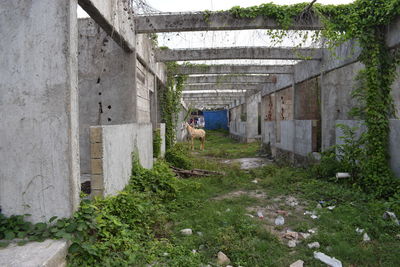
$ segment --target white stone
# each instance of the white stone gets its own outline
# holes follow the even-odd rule
[[[188,235],[186,236],[192,235],[193,231],[192,233],[192,229],[188,228],[187,229],[183,229],[180,231],[182,235]]]
[[[309,246],[307,247],[311,249],[314,248],[320,248],[320,246],[319,242],[315,242],[311,243],[306,246]]]
[[[286,222],[285,221],[284,217],[280,216],[278,216],[275,220],[275,225],[282,225]]]
[[[366,242],[372,241],[371,240],[367,233],[364,233],[363,237],[363,241]]]
[[[314,251],[314,258],[317,259],[331,267],[342,267],[342,262],[332,257],[328,256],[325,254],[320,252]]]
[[[303,267],[304,261],[300,260],[295,261],[297,262],[292,263],[289,267]]]
[[[287,245],[289,246],[287,247],[293,248],[297,246],[295,245],[297,245],[295,240],[290,240]]]
[[[301,238],[307,239],[312,235],[309,233],[301,233],[299,234],[303,237]]]
[[[355,231],[360,234],[364,232],[364,229],[356,228],[356,230]]]
[[[218,252],[217,257],[217,263],[220,265],[226,265],[230,263],[230,259],[222,252],[220,252],[222,251]]]

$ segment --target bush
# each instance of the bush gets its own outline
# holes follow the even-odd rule
[[[165,160],[171,165],[178,168],[186,169],[190,169],[193,167],[191,162],[189,158],[188,151],[187,147],[186,147],[182,144],[175,144],[172,148],[167,150],[165,156]]]

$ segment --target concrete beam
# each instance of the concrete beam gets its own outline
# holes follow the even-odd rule
[[[240,93],[242,92],[236,93],[228,93],[216,92],[214,93],[192,93],[194,94],[188,93],[183,93],[182,96],[183,98],[198,97],[204,97],[208,98],[217,97],[226,97],[224,96],[233,97],[238,97],[245,96],[245,93]]]
[[[136,26],[136,32],[141,33],[170,32],[195,31],[235,30],[256,29],[284,29],[275,21],[277,20],[263,16],[259,16],[255,18],[239,18],[233,15],[229,12],[197,12],[195,13],[168,13],[145,16],[140,16],[135,18]],[[295,21],[289,26],[288,30],[318,30],[323,28],[318,18],[315,17],[308,21]]]
[[[302,48],[280,47],[230,47],[226,48],[213,48],[191,49],[162,49],[156,50],[156,60],[161,62],[176,61],[206,60],[242,59],[260,59],[283,60],[319,60],[322,56],[322,50],[318,48]]]
[[[194,74],[293,74],[293,65],[194,65],[188,66],[184,65],[180,65],[177,70],[177,74],[189,75]]]
[[[183,97],[183,100],[186,101],[204,101],[202,100],[211,101],[227,100],[231,100],[232,101],[241,97],[242,96],[218,96],[214,97]]]
[[[243,90],[261,90],[262,88],[262,84],[197,84],[193,85],[185,85],[183,89],[184,90],[186,91],[191,90],[241,90],[237,92],[241,92]]]
[[[110,0],[106,1],[102,0],[78,0],[79,5],[89,14],[91,18],[95,20],[106,33],[112,37],[115,42],[119,45],[127,52],[133,52],[135,49],[135,29],[134,25],[133,12],[132,8],[128,6],[128,1]]]
[[[275,83],[276,81],[276,76],[272,75],[268,76],[262,75],[240,75],[235,76],[229,75],[221,75],[217,76],[188,76],[185,82],[187,84],[211,83],[247,83]]]

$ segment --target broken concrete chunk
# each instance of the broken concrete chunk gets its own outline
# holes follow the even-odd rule
[[[302,238],[304,239],[308,239],[311,235],[310,233],[299,233]]]
[[[300,235],[296,232],[290,231],[288,230],[283,236],[284,238],[293,240],[297,240],[299,236]]]
[[[295,240],[290,240],[287,245],[289,246],[287,247],[293,248],[297,246],[295,245],[297,245]]]
[[[320,248],[320,246],[319,242],[315,242],[311,243],[306,246],[309,246],[307,247],[311,249],[314,248]]]
[[[263,219],[264,217],[263,213],[261,212],[263,211],[258,211],[257,214],[258,218]]]
[[[183,235],[188,235],[186,236],[192,235],[193,231],[192,233],[192,229],[186,228],[188,229],[183,229],[179,232]]]
[[[314,258],[317,259],[331,267],[342,267],[342,265],[341,261],[338,260],[325,254],[320,252],[314,251]]]
[[[230,259],[222,252],[220,252],[222,251],[218,252],[217,257],[217,263],[220,265],[226,265],[230,263]]]
[[[290,265],[289,267],[303,267],[304,261],[300,260],[299,260],[295,262]]]
[[[275,225],[282,225],[286,222],[285,221],[284,217],[280,216],[278,216],[275,220]]]

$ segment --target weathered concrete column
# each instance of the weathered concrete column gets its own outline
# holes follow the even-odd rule
[[[80,128],[80,141],[81,159],[80,164],[83,180],[89,179],[91,171],[90,158],[90,149],[89,126],[125,124],[137,122],[137,102],[136,79],[136,67],[137,61],[135,52],[131,53],[127,52],[123,49],[98,25],[91,19],[79,19],[79,88]]]
[[[256,136],[258,135],[258,102],[259,104],[261,98],[261,94],[260,93],[256,93],[249,96],[246,96],[246,112],[247,116],[246,123],[246,142],[253,142],[256,140]]]
[[[68,217],[79,205],[79,154],[78,131],[77,56],[77,0],[58,0],[26,1],[2,0],[0,7],[0,55],[1,59],[0,70],[0,112],[2,116],[0,123],[0,200],[1,212],[7,215],[18,214],[31,214],[30,220],[35,222],[47,220],[53,216]]]

